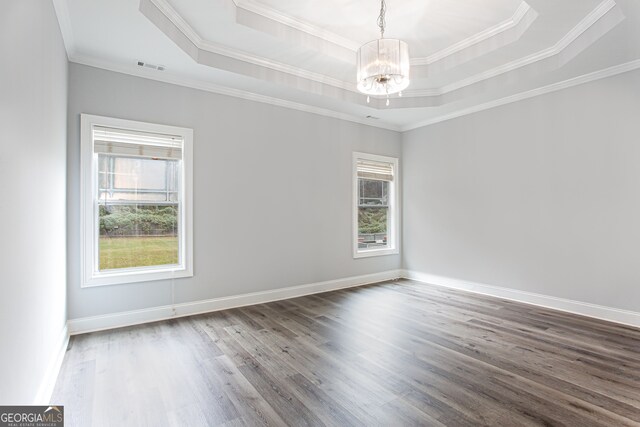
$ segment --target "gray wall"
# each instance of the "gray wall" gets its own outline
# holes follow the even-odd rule
[[[50,1],[34,0],[0,1],[0,127],[3,133],[0,139],[0,215],[2,226],[0,246],[1,293],[0,304],[0,404],[32,404],[49,364],[58,352],[58,342],[66,320],[65,304],[66,166],[67,59],[54,10]]]
[[[80,113],[85,113],[194,128],[194,261],[195,275],[192,279],[176,279],[174,302],[179,303],[266,290],[372,273],[401,268],[400,255],[353,260],[351,252],[351,157],[354,150],[398,157],[402,154],[399,133],[330,118],[163,83],[71,63],[69,80],[68,225],[69,284],[68,289],[69,319],[170,304],[172,300],[171,281],[161,281],[80,289],[79,240]],[[312,243],[302,238],[313,235]]]
[[[403,136],[404,182],[404,267],[410,270],[636,311],[640,310],[640,72],[636,71],[407,132]]]

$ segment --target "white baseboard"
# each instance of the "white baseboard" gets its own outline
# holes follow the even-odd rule
[[[518,290],[478,283],[408,270],[402,270],[402,277],[428,284],[467,291],[520,302],[533,305],[590,317],[640,328],[640,313],[636,312],[582,302]]]
[[[269,302],[357,286],[401,278],[401,270],[390,270],[383,272],[309,284],[265,291],[178,304],[90,317],[71,319],[67,322],[69,333],[72,335],[122,327],[174,318]]]
[[[66,324],[60,334],[48,365],[43,379],[32,404],[35,405],[48,405],[52,403],[51,398],[64,357],[69,341],[68,328]]]
[[[275,301],[390,280],[401,277],[429,284],[473,292],[595,318],[640,328],[640,313],[523,291],[462,280],[407,270],[390,270],[384,272],[265,291],[151,308],[68,320],[68,334],[73,335],[134,325],[251,305]]]

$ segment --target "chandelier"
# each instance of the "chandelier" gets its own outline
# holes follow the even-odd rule
[[[359,91],[367,95],[367,102],[371,101],[368,95],[388,97],[385,105],[389,106],[389,95],[397,93],[402,97],[402,91],[409,86],[409,71],[410,67],[408,46],[403,40],[384,38],[386,23],[385,19],[386,9],[385,0],[381,0],[381,8],[377,23],[380,30],[380,38],[364,44],[357,52],[357,87]]]

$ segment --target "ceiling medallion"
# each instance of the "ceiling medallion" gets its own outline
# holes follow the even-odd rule
[[[367,104],[370,100],[369,95],[386,96],[386,105],[389,106],[389,95],[397,93],[402,97],[402,91],[408,87],[410,82],[409,76],[410,64],[408,44],[398,39],[384,38],[386,23],[385,19],[386,9],[385,0],[381,0],[381,8],[377,23],[381,33],[380,38],[367,43],[358,49],[357,56],[357,87],[359,91],[367,95]]]

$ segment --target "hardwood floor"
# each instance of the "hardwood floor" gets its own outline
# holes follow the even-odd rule
[[[53,403],[64,404],[67,426],[150,426],[263,425],[402,426],[406,425],[453,426],[497,425],[640,426],[640,330],[509,301],[401,280],[226,311],[73,337],[54,392]]]

